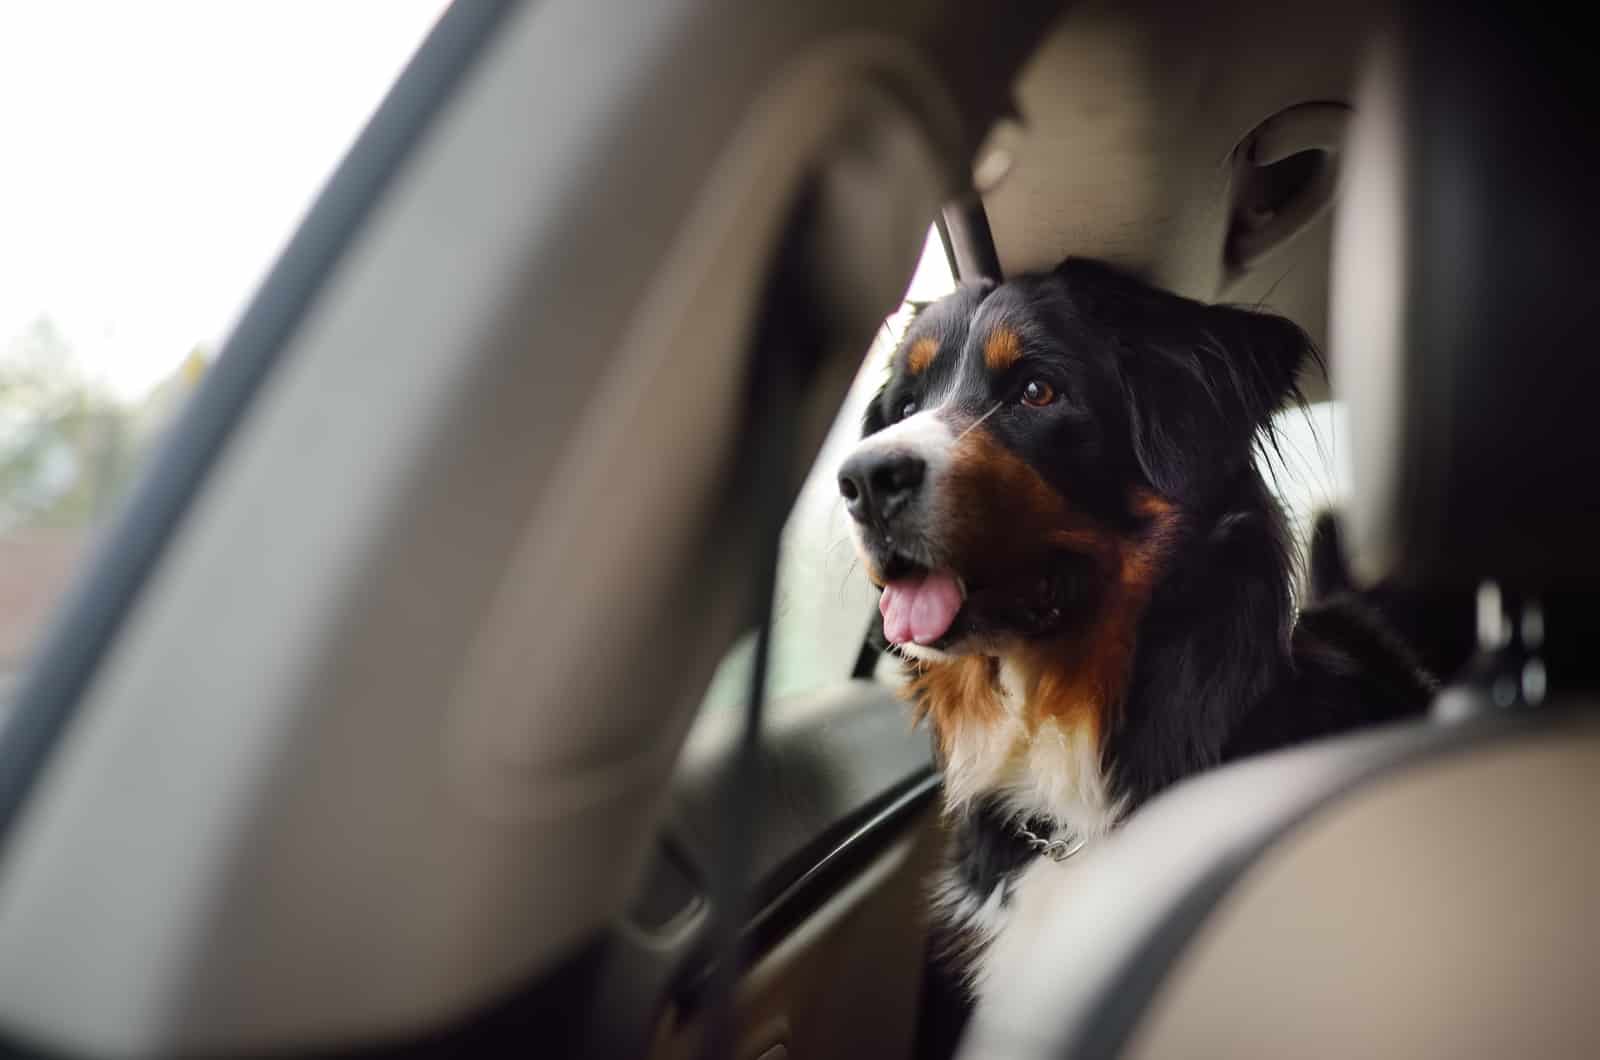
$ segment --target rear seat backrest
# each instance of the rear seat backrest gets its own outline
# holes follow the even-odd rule
[[[1149,804],[1071,874],[1070,890],[1038,934],[1037,961],[991,984],[963,1045],[963,1057],[1224,1056],[1228,1057],[1584,1055],[1600,1037],[1600,835],[1590,817],[1600,791],[1599,661],[1581,630],[1600,578],[1600,502],[1594,496],[1600,437],[1582,409],[1600,390],[1595,282],[1586,260],[1600,241],[1600,198],[1591,189],[1597,145],[1585,104],[1587,41],[1525,7],[1518,22],[1445,8],[1413,11],[1376,55],[1358,99],[1340,218],[1333,307],[1332,383],[1348,407],[1356,459],[1350,521],[1358,574],[1459,594],[1490,580],[1509,598],[1543,604],[1511,615],[1524,642],[1549,656],[1544,707],[1498,711],[1480,686],[1446,693],[1475,706],[1460,721],[1405,724],[1243,762],[1182,784]]]

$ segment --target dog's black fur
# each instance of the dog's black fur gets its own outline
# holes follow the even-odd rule
[[[1424,711],[1436,684],[1420,660],[1362,595],[1341,586],[1296,615],[1294,592],[1296,565],[1283,513],[1258,467],[1257,442],[1264,437],[1271,448],[1274,411],[1299,398],[1295,378],[1316,353],[1303,331],[1283,318],[1246,309],[1207,305],[1158,290],[1104,264],[1071,259],[1049,273],[965,286],[917,315],[895,355],[892,375],[867,412],[866,437],[935,402],[964,431],[983,431],[989,450],[1019,460],[1109,548],[1143,549],[1161,521],[1159,546],[1149,545],[1154,576],[1134,624],[1132,652],[1114,702],[1098,703],[1103,766],[1115,797],[1130,812],[1165,787],[1224,761]],[[1021,518],[978,510],[974,501],[960,512],[964,521],[991,519],[982,529],[1009,564],[967,552],[952,562],[972,588],[950,633],[933,646],[960,655],[966,643],[1069,644],[1105,620],[1106,574],[1072,547],[1035,547],[1012,536]],[[1015,800],[979,799],[960,811],[951,852],[961,878],[977,897],[990,895],[1037,855],[1017,834]],[[915,574],[920,563],[900,544],[912,535],[941,533],[934,522],[886,530],[859,517],[858,543],[875,582]],[[936,727],[962,704],[927,702],[941,693],[925,679],[931,669],[952,663],[911,661],[913,694]],[[985,344],[998,332],[1014,336],[1017,357],[999,371]],[[1041,408],[1018,399],[1031,380],[1044,383],[1054,397]],[[938,352],[913,371],[908,358],[917,344]]]

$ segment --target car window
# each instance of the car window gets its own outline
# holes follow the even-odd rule
[[[912,303],[932,301],[953,289],[956,280],[938,230],[930,228],[919,263],[900,307],[882,324],[858,371],[790,513],[780,543],[767,688],[774,710],[803,711],[809,701],[803,694],[848,679],[857,660],[870,619],[876,617],[876,594],[860,571],[849,535],[848,520],[836,483],[837,468],[859,437],[866,407],[887,376],[889,358],[912,314]],[[754,633],[741,637],[721,663],[703,701],[702,716],[718,714],[745,701]],[[880,678],[897,681],[899,668],[889,665],[877,668]]]
[[[112,517],[182,402],[201,380],[234,320],[320,188],[449,0],[250,0],[91,4],[68,0],[13,0],[0,6],[0,129],[7,163],[0,187],[0,712],[25,667],[43,624],[86,556],[90,537]]]
[[[1278,413],[1273,420],[1273,440],[1262,443],[1262,465],[1265,477],[1285,507],[1300,555],[1304,556],[1316,517],[1323,512],[1341,510],[1349,495],[1350,477],[1348,437],[1343,403],[1335,401],[1319,401],[1302,407],[1292,406]]]

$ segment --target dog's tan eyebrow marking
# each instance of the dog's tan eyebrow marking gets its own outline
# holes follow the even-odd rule
[[[927,368],[938,355],[939,349],[937,341],[930,337],[924,337],[914,342],[907,351],[906,366],[911,375],[920,375]]]
[[[986,340],[983,351],[985,363],[991,371],[998,373],[1006,370],[1013,366],[1021,357],[1021,342],[1017,332],[1002,326],[992,331]]]

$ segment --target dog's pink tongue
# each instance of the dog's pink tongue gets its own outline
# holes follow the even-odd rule
[[[893,644],[903,644],[914,641],[921,644],[929,644],[939,639],[949,630],[962,604],[960,591],[953,576],[945,572],[932,572],[920,578],[891,581],[885,585],[879,604],[886,638]]]

